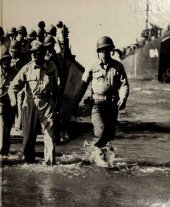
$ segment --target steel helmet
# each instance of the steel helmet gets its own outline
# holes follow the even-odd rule
[[[44,21],[41,21],[38,23],[38,27],[42,29],[46,28],[44,27],[46,26]]]
[[[27,31],[25,26],[19,26],[16,31],[17,33],[22,32],[25,37],[27,36]]]
[[[52,35],[52,36],[56,36],[57,29],[56,28],[54,25],[50,25],[46,31],[46,33]]]
[[[7,33],[8,35],[12,35],[16,33],[16,28],[14,27],[12,27],[8,29]]]
[[[10,51],[22,51],[22,43],[20,41],[14,40],[11,42]]]
[[[36,39],[36,37],[37,35],[35,30],[31,29],[28,34],[27,39],[33,40],[31,39]]]
[[[62,21],[58,21],[56,24],[56,27],[61,28],[63,27],[63,22]]]
[[[53,36],[49,35],[47,35],[44,40],[45,47],[46,46],[48,46],[52,44],[55,44],[56,42]]]
[[[105,48],[106,47],[111,49],[109,50],[113,50],[115,47],[115,46],[111,38],[107,36],[104,36],[100,38],[97,42],[97,51],[98,53],[101,48]]]
[[[7,59],[9,60],[12,59],[12,58],[9,52],[7,51],[3,52],[0,56],[0,64],[2,60]]]

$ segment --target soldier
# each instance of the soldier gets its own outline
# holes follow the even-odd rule
[[[62,57],[60,57],[60,55],[56,53],[55,49],[54,49],[56,41],[55,40],[53,36],[49,35],[46,35],[48,36],[44,39],[44,43],[46,47],[47,52],[46,55],[45,59],[46,58],[48,60],[52,61],[57,67],[59,73],[60,83],[60,88],[63,88],[63,77],[62,62],[61,63]]]
[[[44,34],[43,33],[44,38],[46,36],[46,32],[45,27],[46,26],[44,21],[40,21],[38,24],[38,26],[40,29],[41,30],[42,30]]]
[[[115,133],[118,114],[118,110],[122,110],[126,107],[126,102],[129,92],[129,86],[126,74],[124,68],[122,64],[111,57],[111,53],[115,47],[111,38],[106,36],[103,36],[98,40],[97,45],[97,52],[99,61],[89,70],[88,70],[83,74],[81,86],[77,92],[74,101],[76,106],[80,102],[90,82],[92,86],[92,97],[94,101],[91,114],[91,120],[94,126],[94,131],[95,135],[99,138],[95,145],[100,148],[105,147],[109,141],[113,140]]]
[[[8,52],[6,52],[1,56],[0,61],[0,111],[1,129],[1,137],[0,138],[3,144],[2,145],[0,151],[1,153],[4,157],[8,155],[10,147],[10,133],[12,126],[13,122],[14,124],[15,112],[13,107],[11,107],[11,106],[8,94],[8,86],[15,76],[17,72],[15,69],[10,67],[10,63],[11,59],[12,58]]]
[[[35,145],[37,132],[36,129],[37,121],[39,120],[42,127],[42,131],[44,135],[44,152],[45,162],[48,166],[54,164],[54,118],[55,104],[57,99],[58,79],[58,75],[56,67],[52,62],[45,60],[45,56],[46,52],[45,46],[39,41],[36,40],[32,42],[32,46],[31,50],[32,54],[32,61],[27,64],[21,69],[12,82],[9,88],[9,93],[11,101],[11,105],[14,106],[16,105],[16,94],[25,87],[25,93],[26,93],[23,105],[23,129],[24,141],[23,146],[25,161],[29,163],[35,162]]]
[[[22,52],[22,43],[19,41],[15,40],[11,42],[10,53],[12,57],[10,66],[15,69],[15,70],[19,72],[20,69],[30,61],[29,57],[27,56],[25,52]],[[18,115],[16,120],[15,125],[16,130],[20,130],[21,128],[21,110],[22,112],[21,106],[23,101],[24,95],[24,91],[25,90],[21,91],[17,94],[17,113]]]
[[[36,39],[42,43],[44,43],[44,40],[45,36],[43,35],[45,35],[43,30],[39,28],[38,28],[37,32],[36,30],[37,38]]]
[[[0,53],[9,52],[10,42],[10,40],[4,36],[4,31],[2,27],[0,27]]]
[[[58,103],[56,107],[56,120],[59,121],[58,118],[58,116],[61,110],[62,97],[64,92],[64,87],[63,70],[61,61],[61,57],[60,59],[59,54],[57,54],[54,48],[56,42],[53,36],[49,35],[45,38],[44,43],[46,47],[47,52],[46,53],[45,59],[48,60],[52,61],[56,66],[58,70],[59,79],[59,83],[60,87]],[[56,143],[60,142],[60,138],[58,128],[58,126],[55,131],[55,139]]]
[[[22,51],[24,52],[29,56],[30,49],[28,40],[26,39],[27,35],[27,31],[25,26],[19,26],[16,30],[16,40],[21,42],[22,46]]]

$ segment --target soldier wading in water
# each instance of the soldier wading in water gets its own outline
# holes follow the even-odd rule
[[[95,144],[96,147],[101,148],[105,147],[107,143],[113,139],[115,135],[117,121],[118,115],[118,110],[122,110],[126,107],[126,103],[129,93],[129,86],[125,70],[123,65],[118,61],[112,58],[111,56],[114,51],[115,46],[111,38],[106,36],[104,36],[99,39],[97,43],[97,47],[98,61],[90,69],[85,71],[82,78],[81,86],[78,90],[75,96],[74,101],[74,107],[76,108],[81,100],[90,82],[91,82],[92,96],[93,103],[91,115],[91,120],[93,124],[95,136],[99,139]]]

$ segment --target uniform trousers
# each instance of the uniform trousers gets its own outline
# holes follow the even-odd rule
[[[109,141],[113,140],[115,135],[116,129],[117,120],[118,114],[118,110],[117,103],[115,103],[111,101],[105,101],[107,100],[101,101],[95,100],[95,101],[93,105],[91,116],[91,120],[94,127],[94,133],[97,138],[99,138],[95,145],[100,148],[104,147]]]
[[[1,133],[0,138],[2,141],[2,148],[0,150],[2,155],[7,155],[9,153],[10,145],[10,134],[12,126],[14,122],[15,116],[15,110],[12,106],[11,108],[10,101],[8,95],[4,95],[6,96],[0,98],[0,127]]]
[[[48,99],[34,98],[30,95],[29,97],[28,94],[25,98],[23,105],[22,116],[22,122],[24,139],[23,146],[25,160],[29,162],[30,161],[34,161],[35,157],[35,147],[37,132],[37,126],[40,121],[40,123],[42,128],[42,132],[44,136],[44,153],[45,163],[50,162],[52,165],[54,162],[54,154],[55,150],[54,141],[54,102],[52,98],[50,96]]]

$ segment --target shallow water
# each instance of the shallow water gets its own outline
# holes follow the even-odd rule
[[[62,164],[49,167],[45,166],[43,162],[43,147],[41,138],[39,139],[36,147],[38,164],[28,165],[17,159],[16,153],[21,147],[21,139],[16,137],[12,138],[11,154],[7,162],[3,164],[2,195],[3,206],[31,206],[45,206],[74,207],[72,206],[109,207],[119,206],[128,207],[166,207],[170,206],[170,109],[170,84],[161,84],[154,81],[150,82],[144,81],[137,81],[135,82],[130,82],[131,91],[126,110],[122,111],[119,115],[119,119],[117,135],[113,143],[115,150],[116,157],[114,160],[114,166],[110,169],[105,161],[98,163],[86,163],[82,162],[82,158],[87,149],[83,147],[85,141],[90,142],[94,139],[92,127],[89,123],[89,118],[80,117],[81,126],[87,125],[86,129],[81,134],[80,124],[78,128],[80,132],[74,139],[67,143],[56,148],[57,158],[61,160],[63,154],[63,160],[72,160],[72,158],[77,158],[73,164]]]

